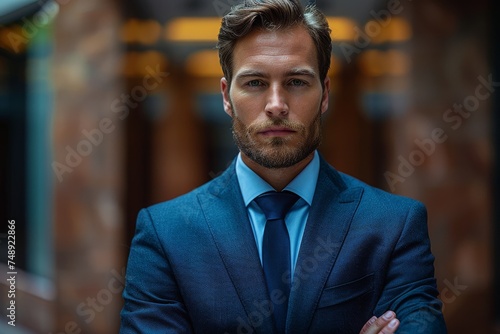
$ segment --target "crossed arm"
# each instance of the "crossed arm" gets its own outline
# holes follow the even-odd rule
[[[388,311],[379,317],[374,316],[367,321],[361,330],[359,334],[391,334],[395,332],[399,326],[399,321],[396,317],[395,313],[391,311]]]
[[[151,217],[144,212],[138,222],[138,230],[129,260],[129,266],[127,274],[127,286],[124,296],[126,301],[122,316],[122,333],[141,332],[143,328],[155,328],[162,332],[167,328],[181,328],[187,332],[191,332],[191,328],[185,308],[178,294],[177,286],[172,275],[167,274],[172,271],[162,252],[157,235],[150,229]],[[407,266],[408,262],[400,259],[408,260],[409,256],[414,257],[425,258],[430,267],[433,259],[430,255],[427,244],[421,240],[426,240],[425,231],[408,227],[406,232],[401,235],[388,271],[388,283],[374,311],[377,315],[385,312],[382,316],[370,318],[361,329],[360,334],[394,334],[398,329],[406,333],[447,333],[434,294],[434,289],[426,276],[432,276],[432,272],[427,274],[418,282],[410,285],[400,281],[401,277],[409,277],[401,272],[418,270]],[[155,296],[164,296],[165,291],[171,291],[174,298],[170,298],[168,303],[164,304],[159,301],[165,301],[163,297],[157,301],[150,299]],[[422,218],[424,213],[420,209],[409,215],[408,220]],[[149,275],[137,275],[139,269],[144,270],[145,266]],[[156,277],[163,277],[161,286],[157,284]],[[421,276],[416,272],[412,272],[409,276],[413,278]],[[157,314],[171,314],[173,317],[158,317]],[[408,255],[408,250],[418,250]],[[155,271],[159,275],[152,275]]]

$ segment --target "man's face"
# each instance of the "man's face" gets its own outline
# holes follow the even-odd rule
[[[329,78],[325,79],[324,83],[320,82],[316,49],[313,41],[304,27],[298,26],[284,30],[272,31],[256,30],[237,42],[233,54],[233,77],[230,88],[226,79],[222,77],[221,84],[225,112],[233,118],[233,135],[244,159],[247,157],[262,166],[269,168],[283,168],[292,166],[310,156],[320,143],[321,131],[320,132],[321,115],[328,107]]]

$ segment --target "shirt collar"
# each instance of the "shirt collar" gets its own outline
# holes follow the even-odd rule
[[[268,191],[274,191],[274,188],[260,177],[244,163],[241,157],[241,153],[239,152],[236,163],[236,173],[245,205],[248,206],[255,198]],[[293,192],[298,195],[310,205],[311,205],[316,187],[320,166],[319,155],[315,150],[313,160],[283,189]]]

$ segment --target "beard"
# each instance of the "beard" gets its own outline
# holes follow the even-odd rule
[[[252,160],[265,168],[275,169],[291,167],[308,157],[312,152],[318,148],[321,142],[321,113],[319,109],[317,115],[308,126],[282,118],[274,118],[262,123],[246,126],[234,113],[232,125],[233,138],[240,151]],[[282,126],[296,131],[292,135],[284,137],[257,138],[258,133],[272,126]]]

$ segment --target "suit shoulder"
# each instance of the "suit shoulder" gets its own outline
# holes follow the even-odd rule
[[[183,212],[185,210],[192,211],[197,204],[197,194],[206,190],[208,183],[172,199],[157,203],[150,206],[145,209],[149,211],[152,217],[160,215],[164,217],[167,212],[170,216],[175,213]]]
[[[347,187],[357,187],[363,189],[363,202],[368,203],[374,207],[378,207],[382,210],[386,209],[391,210],[398,209],[409,210],[410,208],[414,208],[425,211],[425,205],[421,202],[415,199],[396,194],[390,193],[384,190],[370,185],[354,177],[344,173],[339,172]]]
[[[200,208],[199,197],[209,194],[217,196],[218,193],[235,182],[235,175],[234,160],[233,163],[220,175],[206,183],[184,194],[172,199],[149,206],[146,209],[150,214],[153,219],[158,218],[165,219],[166,217],[171,218],[184,218],[189,217],[193,218],[193,215],[199,214],[201,210],[196,210]]]

